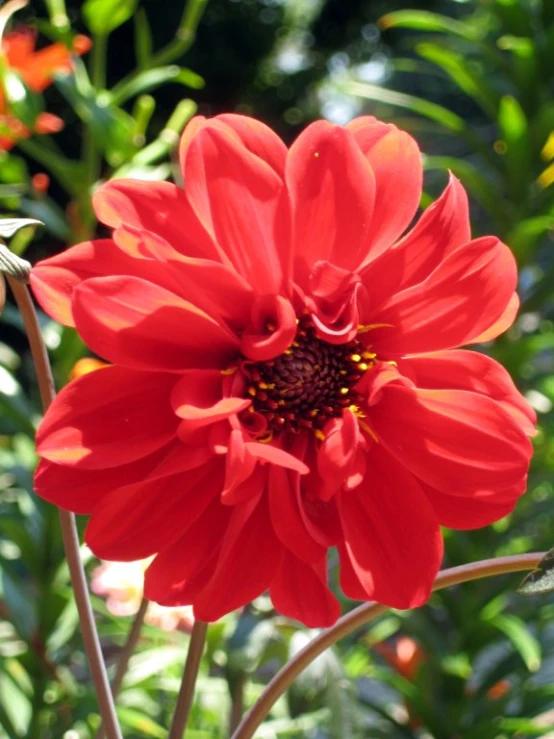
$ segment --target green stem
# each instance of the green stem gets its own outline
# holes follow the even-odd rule
[[[184,739],[187,724],[193,700],[195,686],[206,637],[208,624],[200,621],[195,621],[192,632],[179,694],[168,739]]]
[[[335,625],[324,631],[313,640],[280,670],[266,687],[259,698],[233,734],[232,739],[251,739],[258,728],[280,696],[285,692],[297,676],[312,663],[315,658],[338,641],[390,609],[386,605],[372,602],[361,605],[340,618]],[[434,583],[433,590],[438,590],[461,583],[507,573],[531,570],[536,568],[545,553],[532,553],[485,560],[447,569],[439,573]]]
[[[163,48],[153,54],[149,65],[150,69],[171,63],[185,54],[194,43],[197,29],[207,4],[209,0],[188,0],[183,11],[182,17],[175,38]],[[139,68],[133,71],[118,83],[111,91],[113,95],[119,98],[125,98],[125,90],[144,69]]]
[[[70,29],[70,24],[65,5],[65,0],[44,0],[49,14],[50,23],[57,28],[63,31],[66,31]]]
[[[75,168],[74,163],[67,160],[62,156],[46,147],[34,139],[18,140],[17,147],[27,155],[46,168],[58,181],[67,192],[72,196],[76,195],[77,191],[75,184],[75,179],[71,170]]]
[[[114,702],[109,685],[91,605],[84,571],[80,556],[80,547],[75,519],[72,513],[59,509],[59,515],[63,542],[80,621],[83,638],[102,719],[105,726],[108,739],[122,739],[116,715]],[[54,384],[47,352],[41,333],[31,297],[26,286],[10,276],[6,276],[24,322],[31,350],[43,406],[45,411],[54,400],[55,394]]]

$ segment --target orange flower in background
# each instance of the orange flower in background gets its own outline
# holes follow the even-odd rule
[[[91,48],[91,41],[85,36],[79,35],[74,38],[70,48],[58,42],[36,51],[36,32],[28,27],[4,35],[1,44],[1,53],[6,66],[17,73],[29,89],[38,94],[52,83],[55,74],[72,72],[72,55],[82,55]],[[54,133],[63,128],[63,120],[57,116],[47,113],[41,113],[37,116],[32,130],[10,113],[4,90],[0,86],[0,149],[9,150],[19,139],[27,138],[33,133],[43,134]]]
[[[416,676],[420,666],[425,659],[425,652],[418,643],[412,638],[408,636],[399,636],[393,644],[386,642],[381,642],[373,645],[373,649],[394,669],[407,680],[413,681]]]

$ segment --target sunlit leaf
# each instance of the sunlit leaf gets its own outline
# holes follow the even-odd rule
[[[383,30],[391,28],[407,28],[415,30],[419,30],[449,33],[470,40],[475,40],[483,37],[483,29],[439,14],[426,11],[410,10],[401,10],[386,14],[380,18],[379,25]]]
[[[82,11],[86,24],[93,34],[100,35],[107,35],[132,17],[138,5],[138,0],[85,0],[82,6]]]
[[[501,614],[491,621],[492,624],[506,635],[520,655],[526,666],[530,672],[535,672],[541,667],[541,647],[539,642],[531,633],[527,624],[519,618],[510,614]]]
[[[420,98],[386,89],[373,84],[356,82],[345,82],[341,87],[344,92],[367,99],[378,101],[410,110],[438,123],[450,131],[459,133],[467,127],[463,119],[444,107]]]
[[[554,548],[544,556],[535,570],[534,570],[525,577],[517,591],[524,594],[539,594],[548,593],[554,591]]]

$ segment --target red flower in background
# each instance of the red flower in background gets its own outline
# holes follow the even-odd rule
[[[72,55],[82,55],[91,48],[91,40],[81,35],[74,37],[71,49],[60,43],[55,43],[35,52],[36,34],[32,29],[24,28],[5,35],[1,43],[1,53],[7,66],[18,73],[23,81],[30,90],[39,93],[51,84],[55,74],[72,72]],[[63,119],[48,113],[40,113],[35,120],[33,132],[11,113],[4,92],[0,85],[0,149],[9,150],[19,139],[27,138],[33,133],[45,134],[57,132],[63,128]]]
[[[465,530],[486,525],[508,514],[525,488],[535,416],[503,368],[487,356],[455,347],[494,338],[512,324],[517,308],[515,262],[508,248],[493,236],[471,240],[466,195],[456,178],[404,237],[419,204],[422,179],[420,151],[409,135],[367,116],[342,128],[323,121],[310,125],[289,149],[261,122],[232,114],[191,121],[180,143],[184,190],[172,184],[122,180],[107,183],[96,192],[94,206],[99,220],[114,229],[112,238],[83,243],[34,267],[31,285],[49,315],[76,328],[91,350],[113,365],[84,376],[64,387],[39,428],[36,490],[42,497],[72,511],[91,515],[85,537],[92,550],[103,559],[130,560],[157,555],[146,573],[145,596],[165,605],[193,604],[196,618],[212,621],[268,590],[277,610],[312,626],[330,624],[340,615],[339,603],[326,585],[328,548],[339,549],[341,589],[352,599],[375,599],[400,609],[425,603],[442,558],[441,525]]]

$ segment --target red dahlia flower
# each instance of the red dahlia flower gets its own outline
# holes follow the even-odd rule
[[[496,337],[512,323],[517,307],[515,262],[508,248],[493,236],[471,240],[465,191],[454,177],[442,195],[404,236],[420,201],[422,174],[419,148],[409,135],[367,116],[342,128],[320,120],[308,127],[289,149],[263,123],[236,114],[194,119],[184,133],[180,153],[185,186],[122,179],[104,184],[93,197],[97,218],[114,230],[112,238],[85,242],[35,266],[31,281],[41,305],[53,318],[75,327],[91,349],[111,365],[69,383],[51,406],[38,432],[39,465],[35,484],[39,495],[69,510],[91,515],[84,538],[102,559],[130,560],[157,555],[144,576],[146,596],[164,605],[192,604],[197,619],[212,621],[268,590],[277,610],[310,626],[330,624],[339,616],[339,603],[327,586],[327,550],[338,549],[341,588],[351,599],[374,599],[401,609],[425,603],[442,558],[441,525],[465,530],[486,525],[508,514],[525,488],[535,417],[503,368],[485,355],[455,347]]]

